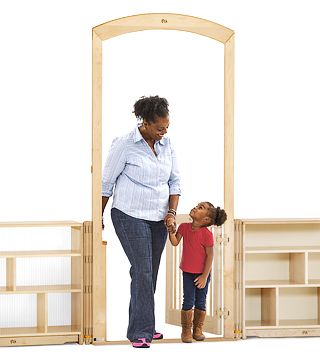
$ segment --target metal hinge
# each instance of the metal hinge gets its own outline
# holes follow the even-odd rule
[[[91,255],[87,255],[89,256],[84,256],[84,263],[93,263],[93,256]]]
[[[215,313],[216,313],[216,315],[220,318],[222,318],[223,315],[224,319],[227,319],[230,315],[230,311],[228,309],[224,308],[225,309],[219,308],[218,308]]]
[[[89,294],[93,293],[92,292],[92,285],[84,285],[84,293]]]
[[[86,224],[84,224],[84,233],[92,233],[92,224],[90,223]]]
[[[217,238],[217,240],[220,245],[224,245],[226,246],[229,242],[229,237],[227,236],[220,236],[220,234]]]
[[[240,282],[235,282],[235,288],[234,286],[235,290],[240,290],[241,289],[241,285]]]
[[[242,335],[242,331],[240,330],[238,330],[234,329],[234,334],[238,335]]]

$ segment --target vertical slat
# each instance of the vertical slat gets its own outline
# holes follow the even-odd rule
[[[280,291],[278,287],[276,289],[276,295],[275,293],[276,298],[276,302],[275,307],[276,305],[276,321],[275,325],[278,326],[279,326],[280,320],[280,307],[279,309],[280,301]]]
[[[37,296],[37,323],[38,331],[45,332],[49,331],[48,330],[48,294],[46,293],[38,293]]]
[[[93,228],[93,268],[92,287],[93,317],[92,321],[93,327],[93,336],[97,342],[106,340],[106,250],[102,242],[102,228],[101,224],[102,206],[101,196],[102,184],[102,90],[102,41],[93,30],[92,35],[92,206]]]
[[[173,308],[176,309],[177,309],[177,247],[174,247],[173,252],[174,250],[174,256],[173,273],[173,297],[174,299],[173,304]]]
[[[183,284],[182,275],[182,270],[181,272],[179,265],[177,269],[179,276],[179,305],[178,309],[181,309],[182,307],[182,299],[183,295],[182,282]],[[180,265],[180,261],[182,254],[182,246],[181,241],[178,247],[179,253],[179,263]]]
[[[12,290],[12,291],[16,290],[16,258],[6,258],[6,282],[7,290]]]
[[[234,240],[234,189],[234,36],[233,34],[225,44],[224,59],[224,155],[224,207],[228,215],[228,219],[224,225],[225,232],[229,238],[229,243],[224,249],[224,300],[225,306],[229,311],[230,315],[224,320],[224,338],[234,338]]]
[[[173,304],[174,300],[173,295],[173,277],[174,273],[173,268],[173,262],[174,248],[169,241],[170,240],[167,240],[166,251],[166,322],[172,324],[174,320],[173,320],[171,315],[173,310]]]
[[[318,300],[318,324],[320,324],[320,290],[319,286],[317,290]]]
[[[82,227],[71,227],[71,251],[77,251],[81,253],[81,257],[71,257],[71,284],[74,285],[81,286],[81,294],[83,291],[83,244]],[[83,321],[83,315],[82,311],[83,305],[83,296],[78,293],[73,293],[71,296],[71,325],[82,331],[80,337],[82,337]]]
[[[84,332],[84,339],[86,344],[92,343],[92,294],[91,290],[92,286],[92,222],[84,222],[83,229],[84,247],[83,247],[84,269],[83,267],[84,277],[84,284],[83,282],[84,290],[83,296],[84,300],[84,326],[83,324]]]
[[[238,256],[239,252],[239,248],[238,227],[238,223],[235,219],[234,226],[234,241],[235,261],[235,328],[235,337],[238,338],[239,336],[239,286],[238,288],[239,280],[239,260]]]
[[[246,317],[245,311],[246,305],[246,301],[245,297],[246,293],[245,286],[246,277],[245,270],[245,263],[246,259],[245,250],[246,246],[245,235],[245,225],[241,220],[240,229],[240,237],[241,245],[240,247],[242,252],[241,261],[241,284],[242,296],[241,307],[242,333],[242,338],[245,339],[246,337],[245,319]]]

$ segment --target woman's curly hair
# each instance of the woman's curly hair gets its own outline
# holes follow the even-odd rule
[[[157,95],[155,96],[145,97],[141,97],[134,105],[134,110],[133,112],[137,118],[141,120],[145,120],[149,122],[153,122],[153,123],[157,121],[157,117],[167,117],[169,114],[168,106],[169,106],[168,102],[165,98],[161,98]]]

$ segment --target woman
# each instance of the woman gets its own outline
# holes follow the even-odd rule
[[[171,219],[175,217],[180,194],[180,178],[177,166],[176,157],[169,138],[165,137],[169,124],[169,113],[167,99],[156,96],[152,97],[141,97],[134,105],[134,113],[140,123],[133,131],[121,137],[114,139],[104,168],[102,186],[102,215],[109,198],[114,194],[111,216],[116,233],[131,264],[131,294],[127,335],[133,346],[138,348],[149,347],[152,340],[162,338],[162,334],[155,331],[154,296],[161,256],[167,239],[167,224],[169,231],[174,231],[175,225]]]

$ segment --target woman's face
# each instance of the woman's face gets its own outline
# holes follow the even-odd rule
[[[144,121],[143,123],[147,136],[151,139],[157,141],[161,140],[167,132],[169,125],[169,117],[157,117],[156,122],[150,122]]]

